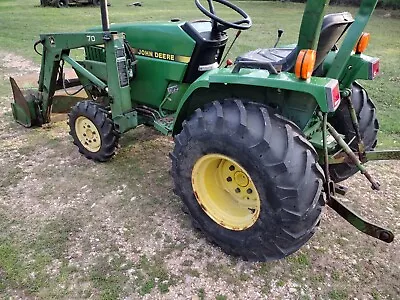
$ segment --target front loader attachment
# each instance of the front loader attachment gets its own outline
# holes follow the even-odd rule
[[[24,92],[20,89],[16,82],[14,78],[10,77],[10,81],[13,93],[14,103],[11,103],[12,111],[14,119],[20,124],[26,127],[31,127],[35,125],[39,125],[40,123],[37,106],[38,97],[39,93],[32,89],[25,90]]]
[[[10,82],[13,93],[14,100],[11,104],[14,120],[25,127],[40,126],[46,123],[50,120],[50,113],[61,114],[69,112],[71,107],[78,102],[88,98],[87,94],[82,88],[80,81],[73,69],[65,69],[62,78],[60,75],[54,86],[54,94],[48,95],[46,99],[43,99],[43,95],[37,86],[37,74],[29,74],[18,79],[18,83],[14,78],[10,77]],[[47,110],[42,109],[47,106]]]

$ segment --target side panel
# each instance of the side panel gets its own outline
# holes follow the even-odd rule
[[[168,84],[171,82],[182,82],[187,66],[187,64],[172,62],[165,62],[150,58],[137,56],[138,61],[137,64],[137,76],[131,83],[131,97],[134,102],[148,105],[154,107],[158,107],[164,98]]]
[[[133,49],[136,55],[137,60],[137,72],[136,77],[131,83],[131,95],[132,101],[154,107],[158,107],[163,100],[166,92],[167,87],[170,82],[182,82],[184,76],[189,62],[195,47],[195,41],[183,31],[181,27],[184,23],[175,23],[171,22],[167,23],[149,23],[144,22],[138,23],[117,24],[111,25],[111,30],[124,33],[129,44]]]

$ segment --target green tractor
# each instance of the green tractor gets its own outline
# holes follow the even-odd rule
[[[102,162],[110,160],[115,154],[120,136],[141,124],[152,126],[162,134],[174,136],[175,146],[171,154],[174,191],[181,198],[194,226],[227,253],[251,260],[262,261],[286,257],[296,251],[310,239],[318,226],[324,205],[330,206],[360,231],[386,242],[393,241],[393,233],[363,219],[340,202],[336,195],[347,192],[339,183],[359,171],[370,181],[375,190],[380,186],[365,169],[364,163],[371,160],[400,158],[399,151],[374,151],[379,127],[375,107],[365,90],[356,80],[373,80],[379,71],[379,59],[363,54],[370,35],[363,32],[378,0],[363,0],[356,18],[347,12],[323,15],[328,0],[309,0],[306,4],[298,40],[295,46],[258,49],[242,55],[233,62],[222,57],[229,52],[227,29],[238,29],[234,43],[242,30],[249,30],[253,22],[244,10],[225,0],[207,0],[208,7],[199,0],[195,0],[196,7],[211,20],[187,22],[172,20],[168,22],[108,24],[107,1],[101,1],[102,27],[78,33],[62,33],[42,34],[35,47],[42,45],[42,61],[38,90],[22,92],[14,79],[10,78],[15,101],[12,105],[14,119],[26,127],[39,126],[49,122],[56,90],[80,85],[91,99],[78,102],[69,113],[70,134],[79,151],[87,158]],[[222,19],[215,10],[215,2],[238,13],[240,20],[232,22]],[[70,57],[70,50],[81,47],[85,48],[85,59],[79,61]],[[75,69],[77,80],[64,80],[64,63]]]

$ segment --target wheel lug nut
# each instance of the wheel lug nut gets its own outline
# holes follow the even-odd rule
[[[240,193],[241,192],[240,188],[236,188],[235,191],[236,193]]]
[[[252,189],[248,188],[250,189],[247,189],[247,193],[250,194],[253,192]]]
[[[232,164],[229,168],[230,171],[234,171],[235,169],[235,168]]]
[[[225,179],[229,182],[232,182],[232,178],[231,177],[227,177],[227,179]]]

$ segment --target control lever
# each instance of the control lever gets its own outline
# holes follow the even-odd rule
[[[282,29],[278,29],[278,33],[277,40],[273,48],[277,48],[276,47],[278,44],[280,40],[280,39],[282,36],[284,32],[284,30]]]

